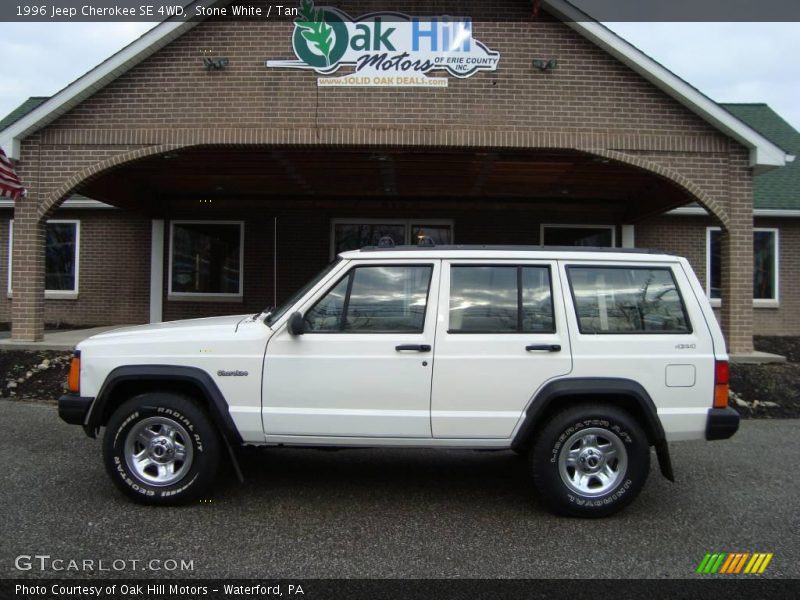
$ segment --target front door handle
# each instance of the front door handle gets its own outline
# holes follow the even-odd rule
[[[557,352],[561,351],[561,345],[557,344],[546,344],[544,345],[529,345],[525,347],[526,351],[538,351]]]
[[[430,345],[423,344],[419,345],[409,344],[407,345],[399,345],[395,348],[397,352],[404,351],[429,352],[432,350]]]

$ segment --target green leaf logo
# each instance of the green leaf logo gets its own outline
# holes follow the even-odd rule
[[[324,10],[315,8],[313,0],[302,0],[300,6],[300,17],[295,22],[298,27],[302,30],[301,33],[304,39],[314,46],[325,58],[327,67],[331,65],[330,56],[334,41],[334,35],[333,28],[328,25],[325,21]]]

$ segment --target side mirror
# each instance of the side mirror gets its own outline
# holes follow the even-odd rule
[[[287,326],[287,329],[290,335],[295,336],[304,334],[306,330],[305,322],[303,316],[300,312],[294,312],[289,318]]]

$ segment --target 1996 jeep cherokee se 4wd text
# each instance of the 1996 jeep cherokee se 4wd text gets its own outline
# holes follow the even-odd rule
[[[526,247],[423,247],[367,248],[345,253],[280,307],[257,315],[206,318],[119,329],[92,337],[77,346],[69,381],[70,393],[59,399],[59,413],[66,422],[81,425],[92,438],[104,427],[103,454],[106,468],[113,482],[130,497],[149,504],[173,504],[194,499],[208,491],[222,459],[236,463],[234,447],[244,445],[340,447],[391,446],[514,450],[526,456],[539,499],[557,513],[578,516],[605,516],[620,510],[636,497],[648,477],[653,446],[663,475],[673,480],[668,441],[729,438],[738,429],[739,415],[728,406],[728,359],[722,334],[700,283],[684,258],[639,251]]]

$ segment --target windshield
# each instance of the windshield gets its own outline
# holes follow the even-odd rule
[[[264,322],[268,325],[270,325],[279,319],[304,295],[328,274],[342,259],[338,258],[331,263],[302,287],[298,290],[282,304],[271,311],[267,316]]]

